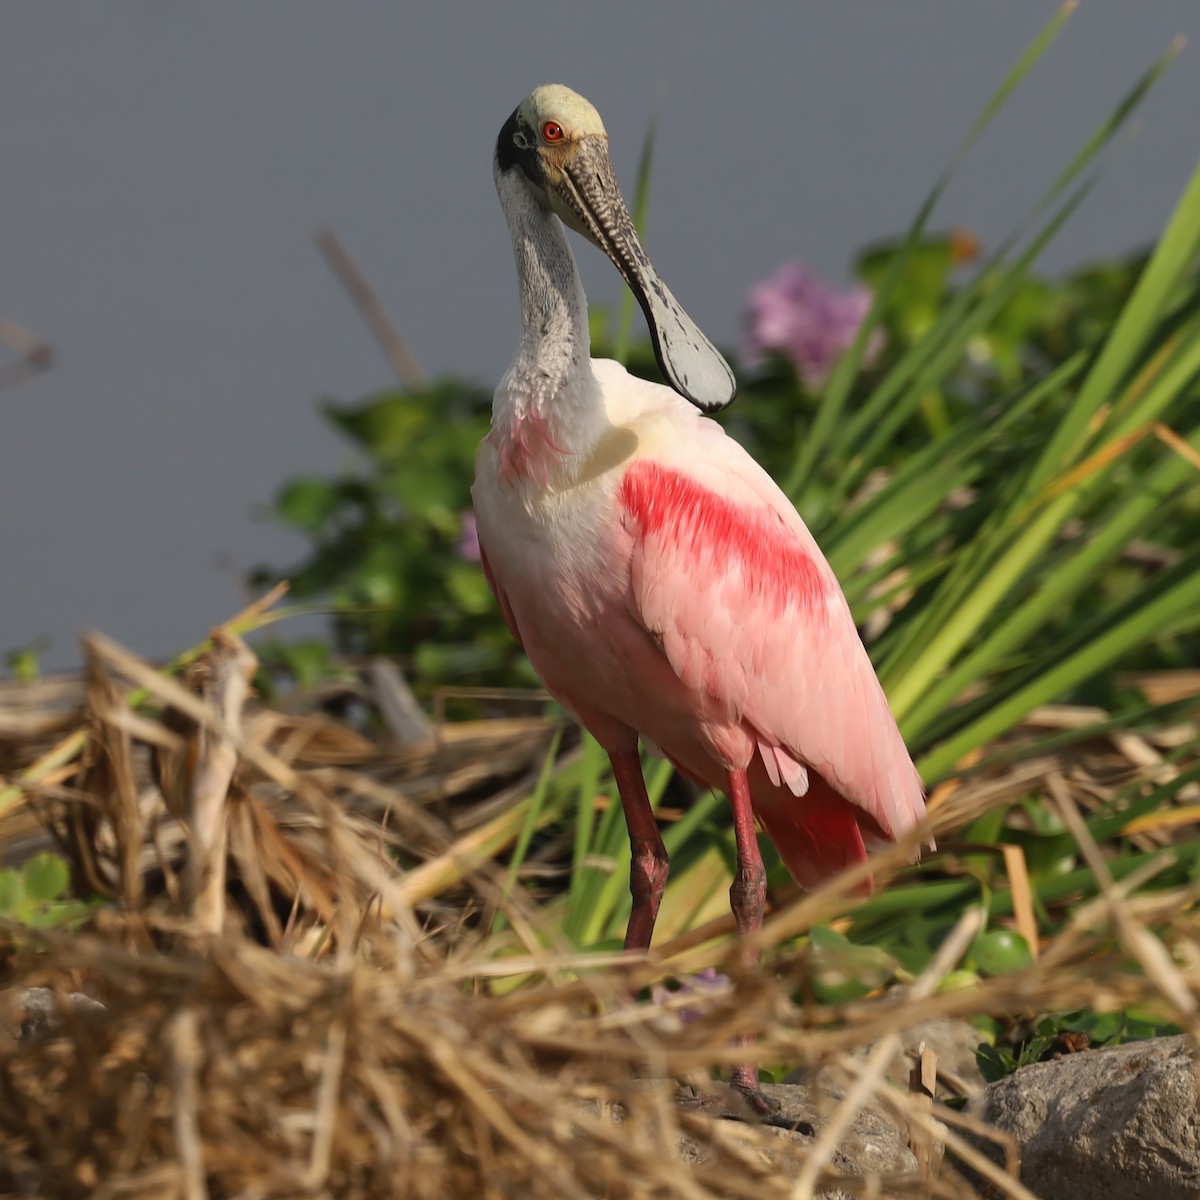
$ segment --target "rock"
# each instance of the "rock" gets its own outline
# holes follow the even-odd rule
[[[24,1045],[53,1031],[60,1023],[59,1005],[54,990],[47,987],[15,988],[0,995],[0,1025],[19,1044]],[[84,993],[68,993],[67,1000],[75,1014],[86,1016],[106,1011],[105,1006]]]
[[[941,1018],[923,1022],[909,1030],[903,1036],[902,1043],[904,1054],[902,1073],[892,1077],[902,1086],[907,1086],[909,1069],[922,1041],[936,1054],[938,1074],[944,1074],[956,1093],[968,1099],[982,1091],[986,1083],[976,1059],[977,1048],[983,1039],[978,1031],[966,1021],[953,1018]]]
[[[911,1174],[917,1170],[916,1160],[907,1145],[907,1135],[878,1109],[866,1108],[856,1114],[833,1157],[830,1167],[848,1176]],[[803,1147],[815,1143],[839,1097],[835,1094],[817,1093],[802,1084],[763,1085],[763,1090],[778,1106],[778,1116],[786,1120],[794,1129],[767,1127],[767,1131],[780,1139]],[[681,1159],[692,1167],[701,1167],[711,1156],[711,1150],[704,1140],[689,1131],[680,1136]],[[814,1200],[849,1200],[856,1194],[836,1189],[819,1191]],[[737,1129],[737,1122],[721,1121],[726,1128]],[[662,1086],[661,1082],[646,1081],[646,1086]]]
[[[877,1108],[869,1106],[857,1112],[830,1165],[844,1174],[858,1176],[915,1172],[917,1164],[907,1144],[907,1134]],[[763,1085],[763,1091],[779,1105],[780,1114],[796,1127],[796,1132],[783,1134],[803,1144],[811,1144],[819,1137],[827,1118],[840,1097],[830,1094],[815,1096],[802,1084]]]
[[[1039,1196],[1063,1200],[1193,1200],[1200,1191],[1200,1139],[1197,1071],[1190,1039],[1179,1035],[1068,1055],[1056,1061],[1032,1064],[991,1085],[967,1107],[968,1114],[1011,1134],[1021,1146],[1021,1181]],[[976,1138],[979,1147],[1000,1163],[1004,1151],[995,1144]]]
[[[900,1050],[894,1058],[886,1075],[901,1088],[907,1088],[910,1070],[921,1043],[925,1043],[936,1055],[939,1074],[944,1074],[952,1092],[968,1099],[983,1091],[985,1080],[977,1065],[976,1050],[982,1039],[978,1031],[965,1021],[952,1018],[939,1018],[919,1023],[903,1033]],[[839,1072],[820,1072],[816,1081],[828,1090],[831,1082],[840,1078]],[[786,1083],[807,1083],[809,1078],[807,1070],[801,1069],[789,1076]],[[864,1060],[873,1048],[872,1043],[854,1052],[854,1058]],[[945,1097],[939,1089],[939,1098]]]

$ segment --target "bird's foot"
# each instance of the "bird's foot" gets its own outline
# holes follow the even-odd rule
[[[795,1122],[781,1115],[780,1106],[757,1085],[735,1081],[728,1084],[713,1084],[713,1090],[702,1091],[686,1084],[687,1093],[677,1096],[677,1104],[681,1111],[730,1120],[737,1120],[749,1124],[763,1124],[790,1130],[794,1128]]]

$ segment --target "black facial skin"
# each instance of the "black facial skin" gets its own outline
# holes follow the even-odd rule
[[[705,412],[715,412],[731,404],[736,395],[736,380],[723,358],[668,291],[644,251],[620,193],[603,137],[585,137],[559,149],[554,195],[569,208],[574,219],[565,223],[588,237],[605,252],[623,276],[645,314],[656,359],[664,378],[678,393]],[[555,211],[546,195],[546,169],[538,152],[538,133],[519,117],[519,108],[505,122],[498,137],[494,159],[501,175],[519,167],[540,202]]]
[[[531,182],[540,184],[540,166],[536,150],[537,138],[533,130],[518,121],[518,108],[507,119],[498,136],[496,147],[496,158],[500,171],[506,172],[518,166]],[[518,144],[517,134],[520,133],[524,148]]]

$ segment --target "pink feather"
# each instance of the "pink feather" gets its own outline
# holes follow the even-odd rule
[[[923,789],[831,568],[790,502],[742,447],[671,394],[621,373],[620,384],[650,409],[670,407],[671,439],[643,438],[633,453],[578,496],[578,508],[548,506],[535,538],[517,537],[511,526],[490,511],[480,510],[480,536],[487,571],[507,621],[549,688],[611,752],[640,734],[695,780],[723,789],[729,770],[747,769],[754,811],[797,881],[808,888],[865,856],[866,848],[902,837],[923,815]],[[616,364],[594,363],[598,380],[606,391]],[[541,493],[543,472],[531,461],[528,481]]]
[[[674,671],[686,685],[720,701],[728,719],[750,734],[758,761],[749,778],[756,813],[797,881],[809,887],[865,856],[864,844],[898,838],[923,816],[923,790],[832,571],[790,504],[752,461],[724,438],[722,492],[713,490],[699,470],[643,458],[629,465],[618,493],[634,541],[630,573],[631,606],[639,622],[657,637]],[[692,770],[712,786],[722,785],[721,764],[691,763]]]

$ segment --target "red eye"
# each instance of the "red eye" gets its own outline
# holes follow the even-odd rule
[[[542,128],[542,136],[544,140],[549,143],[553,143],[561,141],[564,136],[564,132],[561,126],[557,123],[553,121],[547,121]]]

